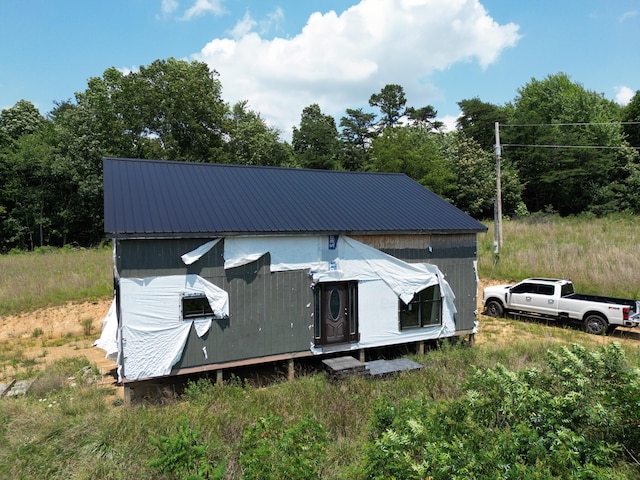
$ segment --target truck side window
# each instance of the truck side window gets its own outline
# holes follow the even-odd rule
[[[538,285],[538,293],[542,295],[546,295],[551,296],[554,294],[554,286],[552,285]]]
[[[564,297],[574,294],[574,291],[573,284],[566,284],[561,286],[561,296]]]
[[[531,293],[535,293],[536,289],[536,286],[532,284],[529,283],[526,283],[518,285],[511,289],[511,293],[518,294]]]

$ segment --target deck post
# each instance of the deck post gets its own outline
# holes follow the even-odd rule
[[[124,405],[127,406],[131,406],[132,404],[132,400],[134,395],[132,389],[129,385],[125,384],[124,383],[123,392],[123,397]]]
[[[216,383],[217,385],[221,385],[223,382],[223,369],[219,369],[217,370],[216,371]]]
[[[359,352],[359,361],[364,363],[366,361],[365,350],[366,349],[360,349]]]
[[[424,341],[422,340],[420,341],[418,341],[417,350],[419,355],[424,355],[425,349]]]
[[[293,381],[295,377],[295,367],[294,360],[295,359],[291,358],[288,361],[288,379],[289,381]]]

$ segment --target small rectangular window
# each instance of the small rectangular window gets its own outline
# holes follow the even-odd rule
[[[399,310],[400,330],[426,327],[441,324],[442,302],[440,292],[439,285],[434,285],[416,294],[409,304],[399,301]]]
[[[190,295],[182,297],[182,316],[183,320],[189,320],[204,317],[212,317],[214,313],[206,296],[204,295]]]

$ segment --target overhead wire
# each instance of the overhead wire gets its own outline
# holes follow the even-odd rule
[[[640,121],[630,121],[628,122],[582,122],[560,123],[544,123],[522,124],[499,124],[499,127],[530,127],[553,126],[588,126],[592,125],[596,126],[609,125],[640,125]],[[501,147],[514,147],[537,148],[560,148],[593,149],[623,149],[628,148],[640,150],[640,146],[609,146],[587,145],[559,145],[537,144],[501,144]]]

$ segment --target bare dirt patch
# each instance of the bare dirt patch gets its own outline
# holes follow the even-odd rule
[[[28,372],[36,373],[52,362],[62,358],[85,357],[101,371],[107,373],[113,362],[105,358],[105,351],[93,346],[94,341],[99,337],[104,319],[111,303],[111,298],[94,302],[72,303],[63,306],[46,308],[20,314],[0,317],[0,381],[9,380],[17,376],[24,375]]]

